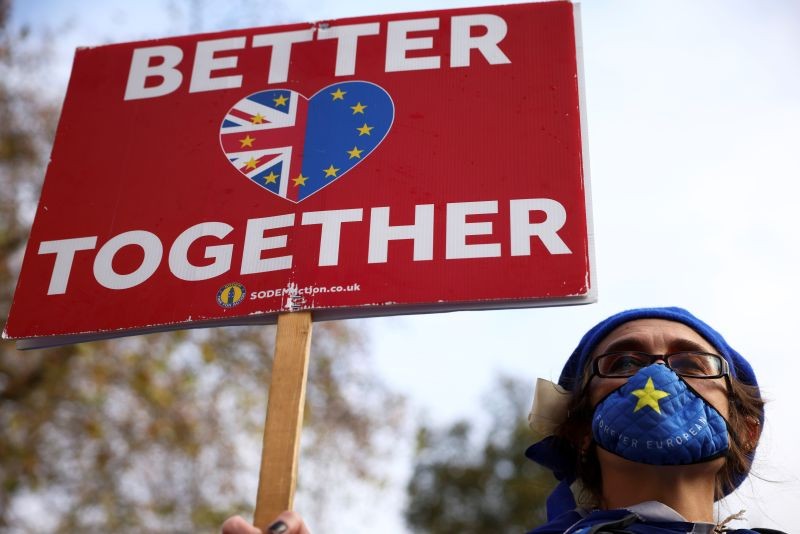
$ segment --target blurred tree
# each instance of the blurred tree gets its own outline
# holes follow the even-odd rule
[[[412,531],[435,534],[503,532],[525,532],[545,521],[544,501],[554,486],[552,475],[525,458],[523,452],[532,442],[531,431],[527,425],[526,410],[529,400],[529,385],[510,378],[500,378],[489,405],[491,424],[482,443],[476,443],[472,426],[464,420],[440,429],[422,426],[418,433],[415,466],[407,491],[409,500],[405,513],[406,521]]]
[[[21,353],[8,341],[0,345],[0,532],[178,532],[217,531],[224,517],[252,510],[274,335],[273,326],[200,330],[144,336]],[[390,393],[371,371],[358,331],[344,323],[316,324],[309,375],[300,487],[319,508],[305,512],[313,517],[324,508],[326,489],[334,486],[341,492],[340,472],[330,471],[333,464],[349,478],[378,479],[381,431],[395,428],[402,411],[402,400]],[[47,74],[47,40],[34,39],[27,31],[8,28],[10,0],[0,0],[0,184],[4,193],[0,198],[0,314],[6,317],[54,132],[58,107],[42,93]]]

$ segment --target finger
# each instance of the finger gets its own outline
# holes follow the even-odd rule
[[[262,531],[252,525],[240,516],[229,517],[223,524],[221,532],[224,534],[262,534]]]
[[[266,532],[269,534],[310,534],[310,532],[299,514],[289,511],[285,511],[278,516],[267,528]]]

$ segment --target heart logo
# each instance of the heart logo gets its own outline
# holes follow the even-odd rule
[[[220,128],[220,143],[223,151],[230,162],[241,174],[267,191],[293,202],[298,203],[344,176],[376,149],[385,138],[392,126],[394,117],[394,104],[388,92],[378,85],[363,81],[350,81],[330,85],[320,90],[309,99],[297,92],[287,89],[271,89],[254,93],[237,102],[225,115]]]

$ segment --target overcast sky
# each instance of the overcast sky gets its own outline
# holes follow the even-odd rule
[[[755,470],[772,483],[752,478],[722,510],[722,517],[746,507],[750,525],[796,530],[796,506],[800,499],[800,434],[794,393],[800,372],[796,337],[799,317],[794,297],[800,256],[797,155],[800,151],[800,5],[796,0],[734,1],[587,1],[581,5],[583,56],[587,105],[589,161],[599,302],[586,306],[374,319],[358,321],[371,333],[371,351],[386,382],[410,397],[414,411],[439,424],[459,417],[473,417],[497,373],[510,373],[533,382],[537,376],[554,379],[582,333],[603,317],[628,306],[683,305],[719,329],[753,365],[768,401],[767,422]],[[54,89],[64,93],[73,47],[194,32],[382,13],[488,4],[450,0],[388,0],[377,2],[295,0],[275,3],[268,13],[258,12],[243,2],[226,2],[225,17],[218,15],[210,2],[197,2],[191,15],[181,2],[24,0],[16,3],[14,21],[57,30],[60,54]],[[369,526],[347,532],[373,532],[377,523],[386,532],[404,532],[394,501],[403,488],[371,512],[361,511]],[[324,525],[317,532],[337,534],[336,526]]]

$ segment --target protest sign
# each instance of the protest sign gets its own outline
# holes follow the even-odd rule
[[[31,347],[178,328],[272,322],[283,311],[313,311],[315,320],[407,313],[582,303],[594,301],[590,224],[581,112],[581,78],[573,6],[569,1],[366,17],[180,37],[78,49],[50,162],[5,335]]]

